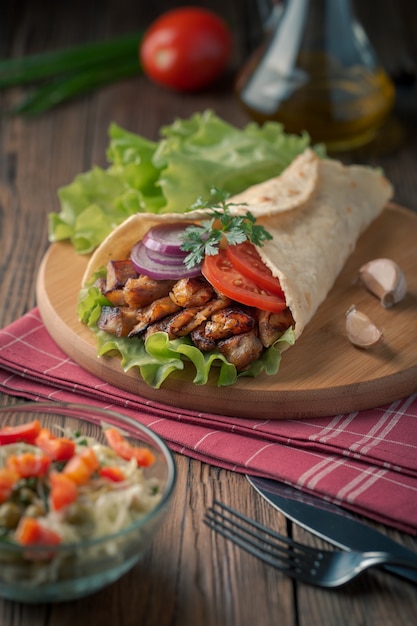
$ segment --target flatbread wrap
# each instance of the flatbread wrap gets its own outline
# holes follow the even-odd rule
[[[379,215],[393,194],[393,187],[379,170],[359,165],[347,166],[336,160],[319,158],[313,150],[307,149],[279,176],[254,186],[228,200],[232,215],[244,215],[249,211],[272,237],[257,248],[263,262],[280,284],[292,319],[290,332],[283,341],[279,341],[271,348],[281,353],[302,335],[304,329],[326,297],[360,236]],[[169,215],[137,214],[129,218],[114,230],[92,255],[83,278],[84,294],[96,273],[112,259],[129,259],[132,248],[154,225],[172,222],[199,223],[211,216],[210,209],[199,209],[182,214]],[[216,384],[230,384],[240,375],[257,375],[262,371],[277,373],[279,359],[271,366],[251,367],[230,377],[220,377]],[[164,376],[150,377],[147,382],[156,387],[160,385]],[[207,383],[207,371],[205,376],[197,376],[194,382]],[[126,369],[128,360],[125,356],[122,360]],[[110,353],[110,349],[98,351],[102,354]],[[101,335],[101,349],[106,342]],[[139,368],[146,380],[146,371]]]

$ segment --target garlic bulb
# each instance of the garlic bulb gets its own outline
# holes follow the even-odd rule
[[[359,277],[368,290],[379,298],[383,307],[388,308],[401,301],[405,296],[407,292],[407,283],[404,274],[398,264],[390,259],[384,258],[377,258],[363,265],[359,271]]]
[[[358,347],[366,349],[378,343],[383,337],[383,332],[363,313],[356,309],[355,305],[352,305],[346,313],[346,332],[351,343]]]

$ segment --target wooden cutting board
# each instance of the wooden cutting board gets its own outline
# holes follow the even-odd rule
[[[303,333],[297,344],[284,353],[279,373],[273,377],[262,375],[255,379],[241,379],[232,387],[219,388],[213,384],[198,386],[192,383],[192,371],[187,368],[166,381],[158,391],[143,382],[136,368],[124,374],[119,358],[97,357],[94,334],[76,318],[76,305],[81,281],[88,259],[76,254],[69,243],[53,244],[46,253],[39,271],[37,285],[37,301],[43,321],[50,334],[60,348],[87,371],[123,390],[176,407],[237,417],[270,419],[315,417],[349,412],[378,406],[401,398],[417,391],[417,214],[391,203],[360,239],[355,250],[337,280],[331,292]],[[385,309],[357,280],[358,269],[364,263],[377,257],[387,257],[396,261],[405,273],[409,288],[406,298],[392,309]],[[345,335],[345,312],[353,303],[384,330],[384,342],[366,351],[353,347]]]

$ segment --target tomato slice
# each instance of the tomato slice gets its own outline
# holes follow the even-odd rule
[[[69,459],[74,455],[75,449],[75,442],[67,437],[55,437],[48,429],[44,428],[40,432],[36,438],[35,443],[52,461],[65,461]]]
[[[75,482],[70,477],[58,472],[51,472],[50,477],[50,499],[53,510],[58,511],[73,503],[77,499],[78,493],[78,488]]]
[[[222,249],[215,255],[206,255],[202,268],[202,273],[211,285],[222,294],[242,304],[249,306],[255,307],[261,310],[272,312],[280,312],[286,308],[286,304],[285,299],[275,293],[261,287],[248,277],[239,272],[226,255],[226,251]]]
[[[98,473],[101,477],[114,482],[120,482],[125,481],[126,477],[122,469],[117,466],[104,466],[99,469]]]
[[[51,462],[50,458],[43,454],[37,454],[30,452],[24,452],[26,453],[8,456],[6,462],[6,467],[10,470],[16,473],[23,478],[38,477],[45,476],[48,472]]]
[[[18,542],[24,545],[43,545],[50,546],[60,544],[61,540],[60,536],[54,531],[41,524],[36,518],[28,517],[22,517],[16,530],[15,537]]]
[[[147,448],[134,446],[129,443],[124,437],[120,431],[115,428],[106,428],[104,431],[105,436],[110,447],[122,458],[128,460],[135,458],[139,466],[150,466],[155,460],[154,454]]]
[[[77,485],[81,485],[87,483],[94,471],[98,469],[99,465],[99,462],[93,448],[86,448],[86,449],[70,458],[63,470],[63,474],[72,479]]]
[[[4,502],[8,499],[12,492],[14,486],[18,481],[20,477],[15,471],[6,467],[2,467],[0,470],[0,504]]]
[[[6,426],[0,429],[0,445],[4,445],[19,442],[31,443],[35,440],[41,429],[41,425],[39,420],[34,420],[25,424],[14,426]]]
[[[234,245],[228,245],[225,249],[227,257],[238,271],[245,276],[251,279],[262,288],[285,299],[285,297],[278,278],[274,277],[270,269],[264,263],[258,251],[254,245],[248,241]]]

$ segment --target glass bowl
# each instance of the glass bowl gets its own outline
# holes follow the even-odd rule
[[[120,524],[118,530],[105,534],[96,533],[94,538],[85,533],[85,537],[76,540],[66,538],[57,545],[30,545],[30,549],[12,540],[2,521],[0,541],[0,597],[15,601],[33,603],[67,601],[88,595],[117,580],[135,565],[149,546],[157,530],[167,513],[175,486],[176,472],[173,456],[162,439],[146,427],[127,417],[112,411],[74,404],[29,402],[0,408],[0,428],[19,425],[38,419],[42,427],[47,428],[59,436],[63,427],[78,436],[92,437],[100,443],[108,445],[103,433],[103,425],[114,426],[122,431],[124,437],[130,444],[151,449],[155,462],[140,470],[148,497],[135,508],[135,514],[127,516],[127,525]],[[4,465],[4,454],[0,445],[0,465]],[[114,506],[119,512],[121,508],[120,503]],[[105,493],[105,506],[109,502]],[[49,502],[47,492],[44,501]]]

